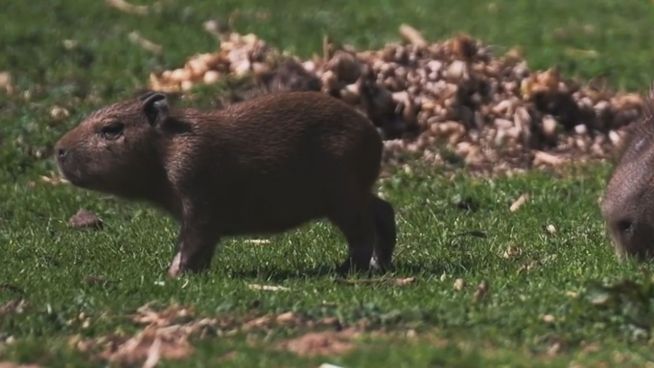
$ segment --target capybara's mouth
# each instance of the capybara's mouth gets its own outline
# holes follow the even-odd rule
[[[89,187],[88,180],[81,179],[85,176],[82,173],[80,168],[69,161],[63,162],[57,159],[57,165],[59,173],[67,180],[72,184],[76,186],[83,187]]]
[[[615,251],[618,258],[625,260],[628,259],[632,259],[638,261],[646,261],[654,259],[654,242],[650,239],[638,239],[626,240],[620,239],[618,235],[611,233],[610,238]]]

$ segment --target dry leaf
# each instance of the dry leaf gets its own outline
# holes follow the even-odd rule
[[[543,315],[542,318],[543,322],[548,323],[554,323],[556,320],[554,316],[550,314],[545,314],[547,315]]]
[[[147,15],[149,12],[149,7],[141,5],[135,5],[128,2],[124,0],[106,0],[107,4],[117,9],[126,13],[138,15]]]
[[[35,364],[21,364],[10,362],[0,362],[0,368],[40,368],[40,366]]]
[[[242,330],[246,331],[267,326],[273,321],[273,316],[269,315],[263,315],[265,316],[258,317],[250,320],[246,322],[242,325]]]
[[[160,54],[164,51],[162,46],[151,41],[142,36],[139,32],[133,31],[128,35],[128,39],[133,43],[137,45],[143,49],[149,52],[156,54]]]
[[[415,277],[407,277],[405,278],[395,278],[392,283],[397,286],[405,286],[413,283],[417,280],[416,279]]]
[[[456,291],[462,291],[465,286],[465,280],[461,278],[458,278],[454,281],[453,285],[453,289]]]
[[[321,368],[342,368],[344,367],[336,365],[329,363],[323,363],[318,367]]]
[[[188,340],[192,332],[183,326],[174,325],[161,328],[154,326],[149,326],[139,333],[113,349],[106,350],[100,355],[105,359],[111,362],[125,364],[133,365],[145,360],[152,355],[151,360],[163,358],[168,359],[181,359],[190,355],[194,351]]]
[[[59,175],[54,173],[52,173],[48,176],[42,176],[40,177],[42,182],[55,186],[62,184],[69,183],[66,179]]]
[[[248,239],[244,241],[244,242],[256,245],[266,245],[271,243],[269,239]]]
[[[411,26],[407,24],[401,24],[399,28],[399,32],[401,36],[405,38],[409,43],[418,47],[426,47],[428,44],[420,32]]]
[[[554,235],[556,233],[556,229],[554,225],[550,224],[549,223],[546,227],[546,230],[549,234]]]
[[[332,356],[346,353],[354,347],[352,340],[359,335],[354,329],[347,329],[337,332],[333,331],[317,332],[312,332],[296,338],[283,342],[280,346],[284,349],[294,353],[300,356],[322,356],[327,355]]]
[[[94,213],[85,209],[79,209],[77,213],[70,218],[68,224],[71,227],[75,229],[84,229],[88,228],[92,229],[101,230],[103,227],[103,221]]]
[[[554,356],[558,355],[561,352],[562,348],[563,347],[561,342],[554,342],[547,350],[547,355],[551,357]]]
[[[293,312],[288,312],[280,314],[276,318],[276,322],[278,323],[285,324],[291,322],[293,322],[297,320],[297,318]]]
[[[50,116],[54,121],[59,122],[64,120],[70,116],[70,114],[68,110],[60,106],[51,106],[50,112]]]
[[[526,272],[528,272],[534,269],[538,266],[541,265],[541,262],[536,260],[531,260],[521,265],[517,272],[519,274]]]
[[[95,343],[86,341],[71,340],[72,345],[87,351],[98,345],[105,347],[100,356],[107,361],[123,365],[136,365],[142,362],[144,367],[154,367],[162,359],[181,359],[190,355],[194,351],[189,341],[192,335],[202,337],[218,326],[218,321],[214,319],[205,319],[193,320],[191,312],[189,308],[173,305],[163,310],[159,311],[152,309],[151,305],[147,304],[138,309],[132,319],[137,323],[146,325],[143,330],[129,338],[124,338],[113,336],[98,339]]]
[[[478,285],[476,290],[473,296],[473,301],[475,302],[479,302],[487,296],[489,292],[490,288],[490,286],[488,282],[484,280]]]
[[[539,166],[543,165],[548,166],[559,166],[565,163],[567,160],[554,154],[549,153],[542,151],[535,151],[534,154],[533,166]]]
[[[168,326],[182,322],[186,322],[192,319],[193,315],[192,311],[188,308],[180,306],[175,304],[170,306],[163,310],[154,310],[150,304],[146,304],[146,305],[139,307],[136,314],[132,318],[133,321],[140,324],[159,326]]]
[[[0,90],[4,90],[6,94],[11,95],[14,91],[14,87],[12,83],[12,77],[10,73],[6,71],[0,71]]]
[[[274,285],[270,285],[252,284],[248,284],[248,288],[253,289],[251,290],[272,291],[288,291],[291,289],[290,288],[282,286]]]
[[[28,304],[24,299],[13,299],[15,300],[10,300],[4,304],[0,305],[0,317],[2,317],[11,314],[19,314],[23,313]]]
[[[521,207],[525,204],[526,204],[529,199],[529,195],[527,194],[523,194],[511,204],[510,208],[510,212],[516,212]]]
[[[522,250],[519,246],[515,245],[509,245],[505,250],[502,255],[502,258],[507,259],[511,259],[519,257],[522,255]]]

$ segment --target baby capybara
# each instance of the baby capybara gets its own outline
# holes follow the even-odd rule
[[[373,124],[362,115],[341,101],[315,92],[299,92],[270,94],[213,111],[170,108],[165,94],[150,92],[138,98],[116,103],[94,112],[56,144],[56,157],[61,172],[74,185],[131,199],[146,200],[166,210],[181,223],[177,252],[168,272],[173,277],[187,271],[200,271],[209,266],[216,244],[221,236],[281,232],[313,219],[326,218],[346,235],[350,256],[341,267],[342,271],[367,269],[373,263],[385,268],[390,266],[396,238],[394,212],[390,204],[371,192],[380,170],[382,142]]]

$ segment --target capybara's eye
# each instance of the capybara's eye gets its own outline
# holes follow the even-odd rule
[[[107,140],[114,140],[118,138],[123,134],[124,124],[119,122],[112,122],[102,127],[100,133],[103,138]]]

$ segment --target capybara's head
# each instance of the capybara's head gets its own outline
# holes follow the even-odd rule
[[[654,255],[654,103],[651,95],[647,102],[643,118],[631,127],[621,156],[608,183],[601,205],[602,214],[606,222],[607,228],[619,256],[623,257],[628,256],[642,260],[651,259]]]
[[[161,169],[157,144],[160,131],[157,127],[167,118],[168,108],[166,95],[150,92],[138,98],[113,104],[92,113],[78,125],[61,138],[57,143],[55,149],[56,160],[62,174],[73,184],[85,188],[127,196],[139,196],[146,188]]]

